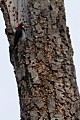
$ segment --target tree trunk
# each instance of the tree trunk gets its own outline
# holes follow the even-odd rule
[[[7,34],[10,45],[10,58],[11,62],[13,65],[17,83],[20,103],[21,116],[21,120],[79,120],[80,118],[80,102],[78,88],[76,82],[75,69],[73,63],[73,51],[70,38],[68,26],[67,28],[66,25],[65,12],[64,5],[64,1],[62,0],[0,0],[0,5],[4,16],[6,27],[6,34]],[[19,42],[15,50],[13,50],[14,42],[14,36],[15,28],[20,21],[24,22],[25,24],[29,23],[29,27],[26,33],[26,40],[24,41],[19,41]]]

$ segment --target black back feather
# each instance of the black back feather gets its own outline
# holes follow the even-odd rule
[[[14,48],[15,48],[19,41],[19,40],[22,36],[22,29],[20,28],[18,28],[15,33],[14,44]]]

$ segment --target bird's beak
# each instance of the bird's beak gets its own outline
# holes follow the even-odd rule
[[[22,28],[25,28],[24,24],[23,26],[22,24]]]

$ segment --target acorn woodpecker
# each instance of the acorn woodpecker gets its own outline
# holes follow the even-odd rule
[[[25,33],[25,27],[23,23],[22,22],[19,24],[18,25],[16,28],[15,36],[14,41],[14,48],[15,48],[19,41],[20,40],[24,40],[26,36]]]

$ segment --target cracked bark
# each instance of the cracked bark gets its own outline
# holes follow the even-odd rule
[[[77,84],[76,83],[75,69],[73,63],[73,50],[71,44],[70,36],[69,33],[69,29],[66,25],[65,11],[64,6],[64,1],[62,0],[43,0],[19,0],[21,1],[15,0],[0,0],[0,6],[4,16],[6,27],[6,34],[7,34],[10,45],[10,60],[13,65],[17,83],[20,102],[21,118],[21,120],[76,120],[80,119],[80,102]],[[13,53],[14,34],[15,28],[20,21],[26,22],[27,21],[30,26],[28,30],[27,31],[26,40],[22,42],[20,41],[17,46]]]

